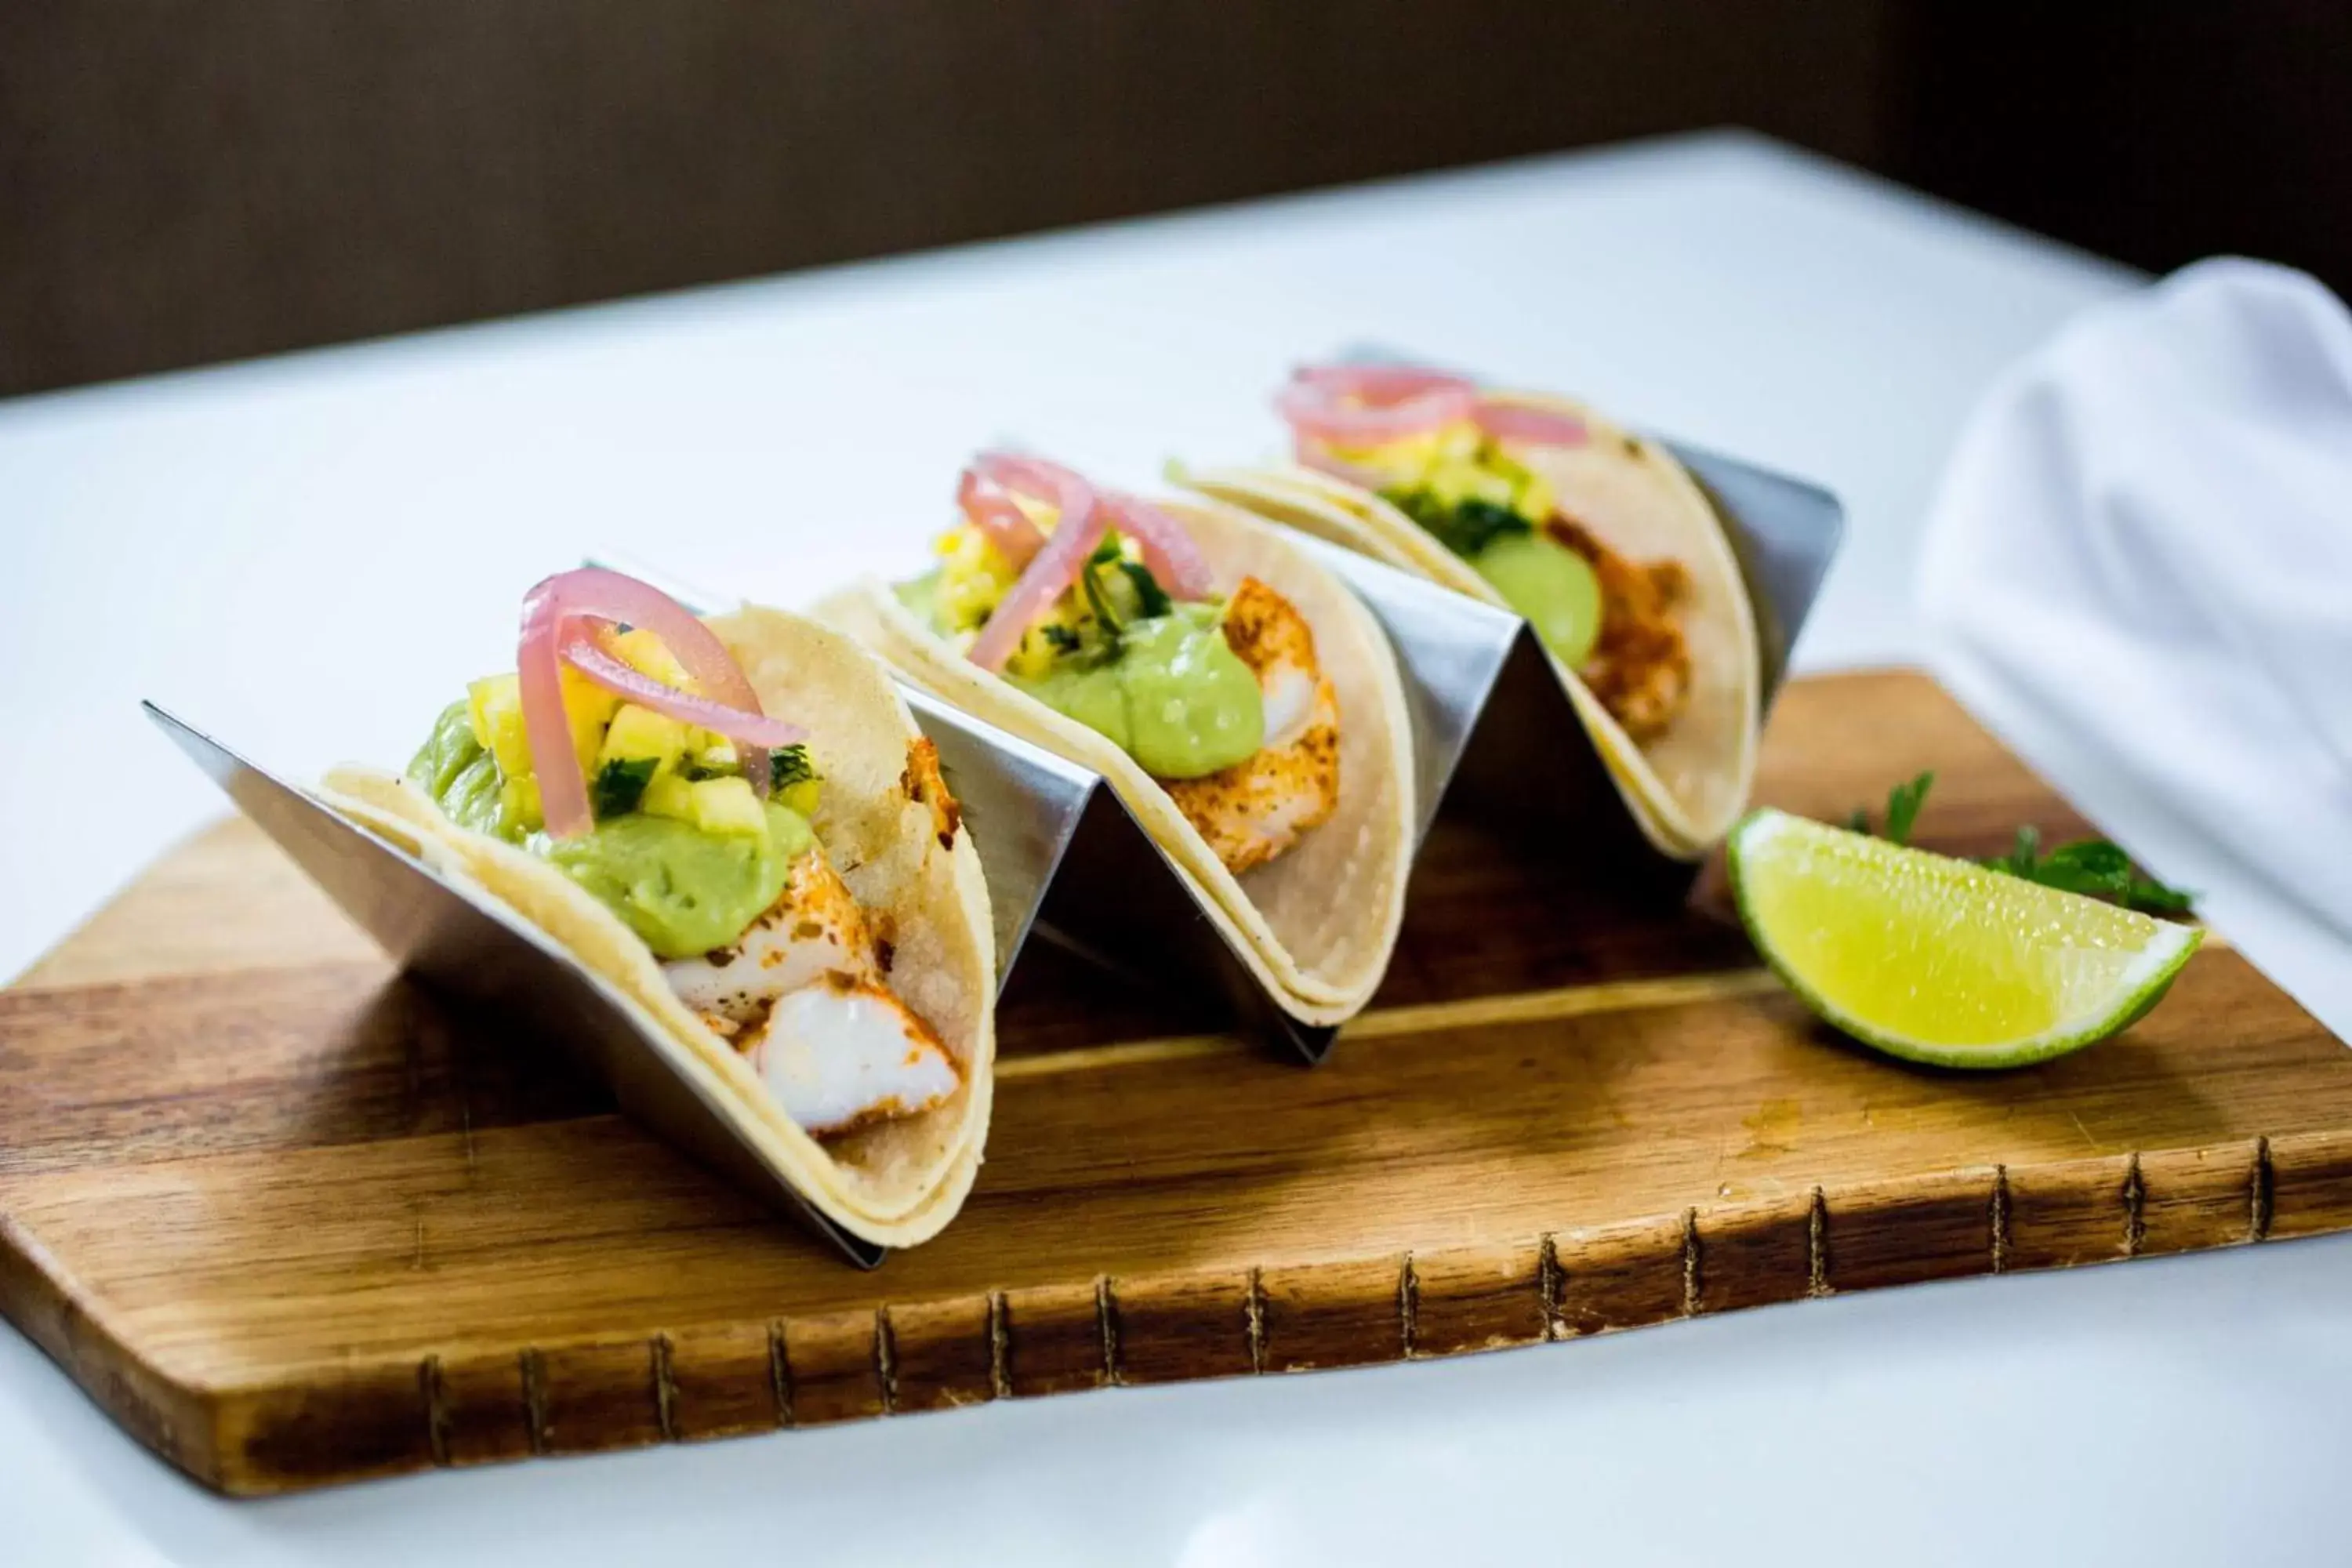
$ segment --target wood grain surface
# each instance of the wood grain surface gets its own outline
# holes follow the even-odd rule
[[[969,1209],[940,1239],[861,1275],[614,1116],[604,1093],[541,1046],[485,1031],[396,975],[253,829],[231,822],[184,846],[0,997],[0,1308],[140,1440],[208,1486],[253,1494],[420,1468],[760,1431],[1117,1384],[1316,1369],[1523,1345],[1834,1291],[2200,1248],[2352,1227],[2352,1055],[2232,952],[2201,952],[2152,1017],[2102,1047],[2023,1072],[1979,1078],[1903,1067],[1839,1042],[1757,969],[1710,877],[1688,908],[1636,913],[1475,825],[1445,821],[1423,859],[1393,975],[1321,1070],[1263,1057],[1159,998],[1130,994],[1046,949],[1028,957],[1004,1003],[1001,1097],[986,1168]],[[1895,672],[1803,681],[1784,694],[1767,743],[1760,798],[1833,818],[1924,766],[1940,775],[1920,832],[1933,847],[1989,851],[2028,819],[2056,838],[2085,826],[1922,676]]]

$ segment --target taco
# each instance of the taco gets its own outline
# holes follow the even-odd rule
[[[1295,435],[1294,465],[1174,472],[1181,483],[1514,611],[1528,621],[1640,827],[1662,851],[1694,859],[1724,835],[1745,806],[1754,773],[1761,675],[1754,612],[1727,536],[1702,489],[1667,450],[1569,399],[1479,388],[1459,376],[1393,366],[1301,369],[1277,401]]]
[[[814,613],[858,637],[934,695],[1101,773],[1193,889],[1208,916],[1282,1006],[1306,1024],[1334,1024],[1361,1010],[1384,972],[1401,924],[1414,818],[1409,721],[1394,658],[1375,620],[1339,582],[1275,529],[1234,509],[1197,501],[1157,503],[1097,489],[1071,470],[1035,458],[984,453],[961,477],[958,519],[940,539],[932,570],[893,585],[872,579],[833,595]]]
[[[816,1207],[854,1235],[891,1247],[924,1240],[951,1218],[973,1181],[988,1122],[992,1075],[994,961],[990,910],[979,860],[937,763],[885,668],[850,639],[799,616],[755,607],[704,623],[657,589],[593,567],[546,579],[525,600],[517,671],[483,678],[444,710],[403,774],[348,766],[328,775],[324,798],[367,826],[393,827],[440,868],[461,873],[552,936],[628,1000],[654,1042]]]

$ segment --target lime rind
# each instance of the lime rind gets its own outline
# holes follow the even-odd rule
[[[1775,974],[1823,1020],[1861,1043],[1890,1056],[1939,1067],[1979,1070],[2027,1066],[2075,1051],[2129,1027],[2157,1005],[2203,939],[2201,929],[2128,913],[2076,895],[2032,884],[2005,885],[1998,874],[1966,862],[1893,845],[1767,808],[1750,813],[1730,834],[1728,860],[1735,900],[1751,940]],[[1756,875],[1804,874],[1774,863],[1773,848],[1792,835],[1800,848],[1840,853],[1862,878],[1910,876],[1936,879],[1955,906],[1992,897],[2053,910],[2080,928],[2135,938],[2137,947],[2126,963],[2107,972],[2047,1027],[1985,1039],[1930,1039],[1864,1016],[1832,994],[1837,988],[1794,960],[1760,910]]]

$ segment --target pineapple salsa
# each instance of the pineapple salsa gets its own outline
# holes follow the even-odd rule
[[[1227,644],[1221,603],[1172,601],[1129,541],[1110,531],[1079,571],[1076,583],[1023,637],[1002,672],[1009,683],[1119,746],[1150,774],[1160,779],[1193,779],[1220,772],[1255,756],[1265,740],[1265,715],[1258,679]],[[940,536],[938,568],[897,588],[901,603],[940,635],[967,648],[1020,575],[982,531],[965,523]]]
[[[743,775],[731,741],[618,698],[565,667],[562,672],[564,706],[593,808],[594,827],[576,838],[557,841],[543,830],[517,678],[511,672],[474,681],[467,697],[445,709],[406,773],[459,826],[498,837],[546,858],[623,919],[663,959],[683,958],[731,945],[783,892],[793,862],[815,843],[810,822],[821,788],[803,746],[773,752],[772,797],[761,802]],[[614,637],[611,650],[638,671],[667,685],[691,689],[694,683],[656,637],[640,628]]]

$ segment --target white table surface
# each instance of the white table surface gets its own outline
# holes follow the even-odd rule
[[[1848,544],[1799,655],[1805,668],[1920,658],[1908,588],[1918,523],[1958,425],[1993,374],[2080,308],[2138,286],[2136,275],[1747,137],[1711,135],[984,247],[0,405],[0,653],[8,735],[44,764],[0,772],[0,973],[15,972],[222,803],[133,710],[152,695],[299,774],[344,757],[400,759],[460,680],[509,660],[513,605],[530,580],[600,547],[788,603],[849,572],[904,560],[939,523],[957,459],[981,442],[1013,435],[1109,478],[1144,484],[1171,453],[1212,459],[1272,449],[1266,394],[1291,363],[1368,337],[1536,384],[1573,386],[1641,424],[1828,482],[1851,509]],[[261,1504],[221,1502],[183,1481],[121,1436],[24,1340],[0,1327],[0,1563],[214,1563],[710,1561],[1270,1563],[1480,1561],[1797,1563],[2339,1562],[2352,1372],[2352,1238],[2054,1275],[1962,1282],[1743,1313],[1538,1352],[1338,1373],[1013,1404],[723,1444],[422,1477]],[[2187,826],[2136,820],[2132,785],[1979,692],[2026,752],[2162,870],[2204,889],[2216,921],[2340,1030],[2352,1023],[2352,963],[2240,888]]]

